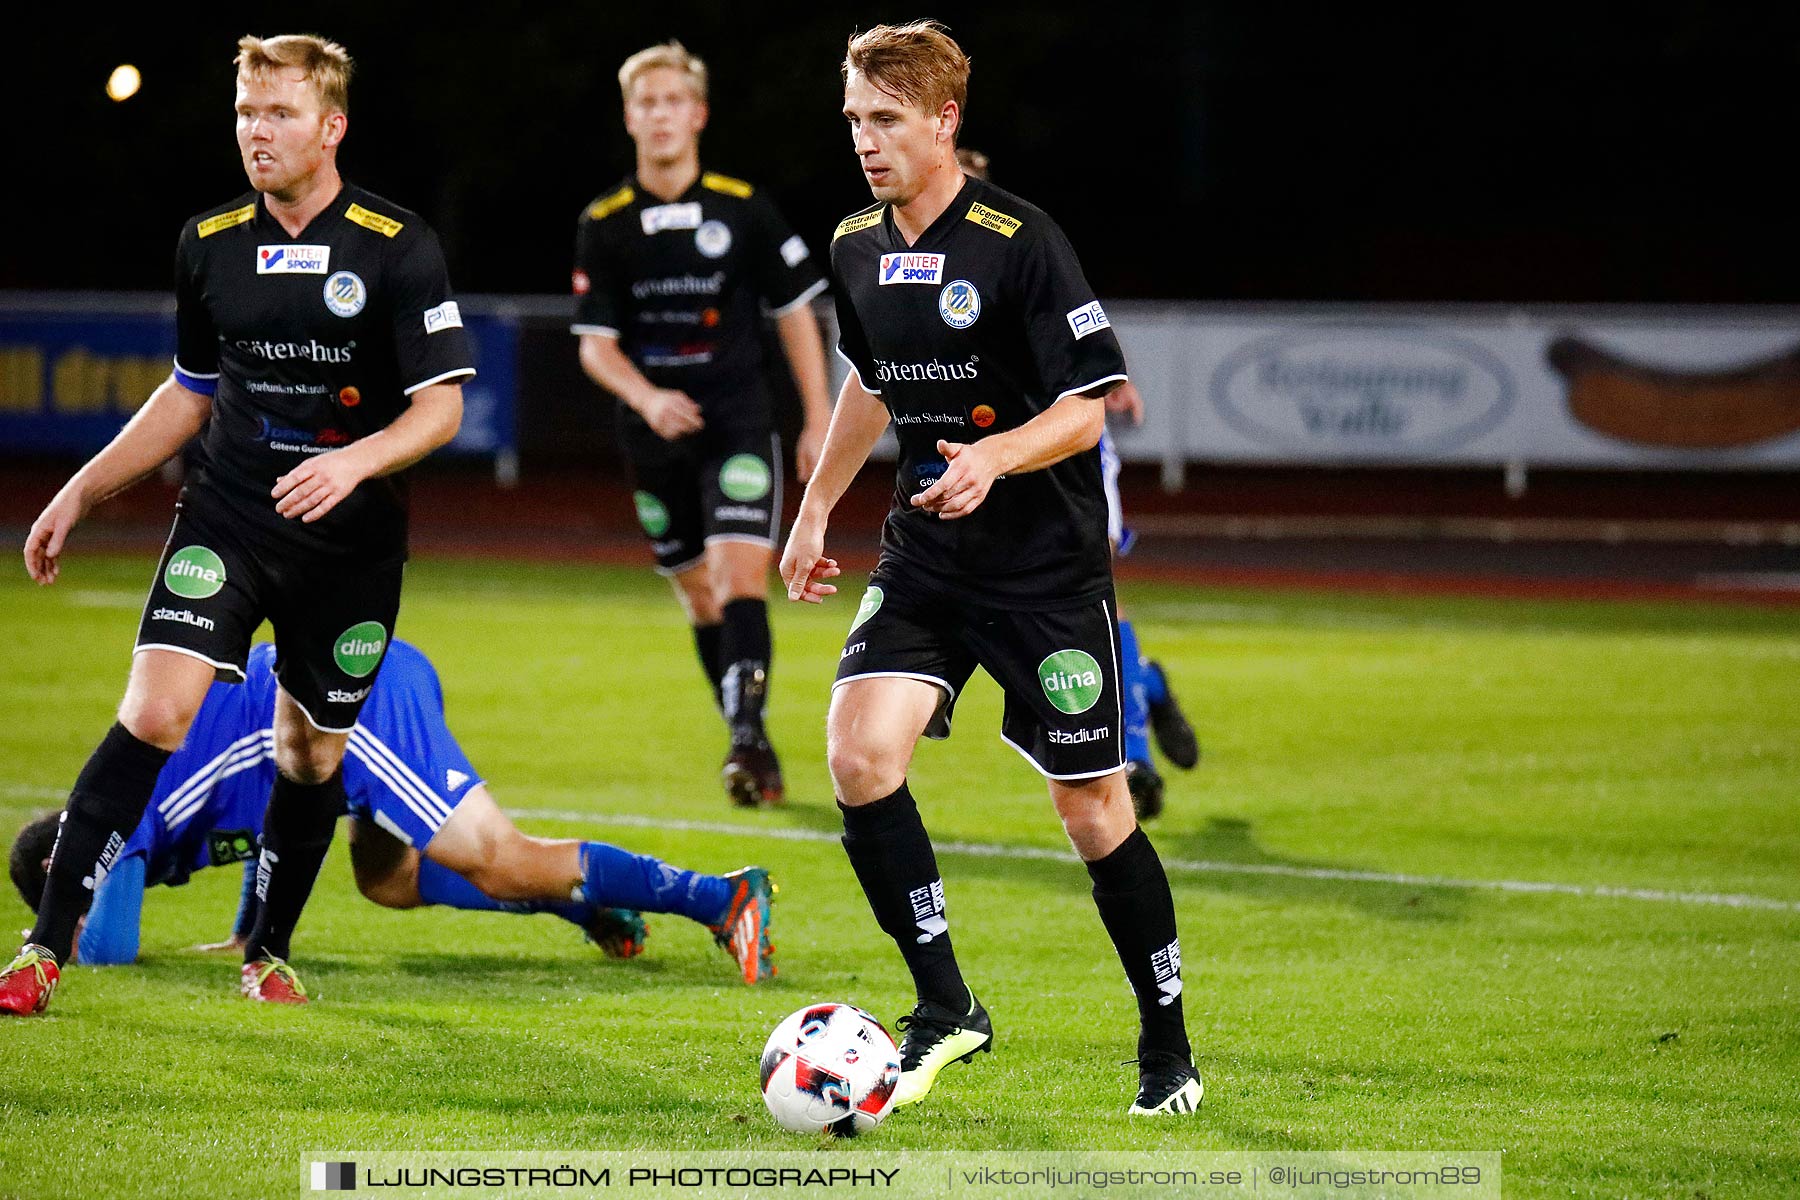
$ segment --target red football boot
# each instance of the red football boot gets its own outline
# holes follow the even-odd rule
[[[27,944],[0,975],[0,1013],[26,1016],[44,1012],[61,978],[54,954],[40,945]]]

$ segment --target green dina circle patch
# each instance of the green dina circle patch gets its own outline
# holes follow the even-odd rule
[[[1097,702],[1103,690],[1104,677],[1097,661],[1083,650],[1067,649],[1049,655],[1039,664],[1038,677],[1046,695],[1054,707],[1066,714],[1075,715],[1091,709]]]
[[[386,630],[380,622],[368,621],[352,626],[337,638],[334,647],[334,660],[340,669],[354,678],[363,678],[372,673],[380,663],[386,643]]]
[[[643,529],[651,537],[660,537],[667,532],[670,524],[670,515],[665,505],[653,494],[641,490],[634,493],[633,497],[638,518]]]
[[[169,591],[184,598],[196,600],[208,598],[218,593],[226,583],[226,569],[220,557],[205,546],[193,545],[179,550],[171,557],[165,570],[164,582]]]
[[[728,498],[741,503],[759,500],[769,493],[771,482],[771,473],[767,464],[755,454],[741,453],[730,457],[722,464],[719,477],[721,489]]]

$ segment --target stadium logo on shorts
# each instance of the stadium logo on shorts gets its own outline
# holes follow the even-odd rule
[[[878,612],[884,600],[884,593],[882,587],[871,585],[866,589],[851,627],[852,631]]]
[[[366,621],[350,627],[337,638],[334,647],[334,660],[341,671],[355,678],[364,678],[376,669],[382,658],[387,636],[384,626],[377,621]]]
[[[955,329],[964,329],[974,324],[980,315],[982,301],[976,288],[970,281],[958,279],[946,284],[940,293],[938,304],[940,315],[947,325]]]
[[[211,597],[221,590],[227,579],[226,569],[218,554],[203,546],[194,545],[183,548],[171,557],[165,570],[164,583],[168,590],[186,599],[198,600]]]
[[[732,235],[728,226],[717,220],[708,220],[699,226],[695,235],[695,246],[701,254],[709,258],[719,258],[728,252],[732,244]]]
[[[740,453],[730,457],[722,464],[719,475],[720,488],[728,498],[741,503],[760,499],[768,493],[771,483],[771,473],[767,464],[758,456],[748,453]]]
[[[1092,656],[1078,649],[1066,649],[1047,656],[1038,666],[1038,676],[1046,696],[1054,707],[1065,714],[1074,715],[1088,711],[1097,703],[1103,689],[1103,676],[1098,663]]]
[[[670,522],[670,515],[665,505],[653,494],[641,490],[634,492],[633,497],[637,516],[641,526],[649,537],[656,538],[661,537],[668,529]]]
[[[362,311],[367,302],[367,290],[361,278],[353,271],[340,271],[333,274],[327,279],[323,293],[326,306],[334,315],[344,318],[353,317]]]

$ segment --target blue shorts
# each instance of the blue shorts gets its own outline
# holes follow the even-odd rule
[[[423,851],[463,798],[483,781],[448,728],[437,674],[423,654],[404,642],[395,642],[355,730],[350,735],[343,764],[343,777],[351,815],[379,826],[406,844]]]

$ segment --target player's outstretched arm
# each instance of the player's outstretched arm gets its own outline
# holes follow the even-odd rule
[[[212,398],[189,390],[171,376],[153,392],[148,401],[102,451],[82,467],[64,486],[34,522],[23,550],[27,572],[41,586],[55,582],[59,569],[59,558],[70,532],[98,503],[130,487],[177,453],[205,424]]]
[[[845,380],[832,416],[817,467],[812,474],[781,562],[781,574],[790,600],[820,603],[837,589],[824,581],[840,573],[836,562],[823,555],[823,542],[831,511],[855,477],[888,424],[889,414],[880,400],[862,387],[854,372]]]
[[[79,930],[76,951],[79,961],[93,966],[130,964],[138,956],[142,906],[146,883],[146,864],[143,856],[134,853],[119,860],[101,881],[95,891],[93,903]]]
[[[699,406],[681,390],[657,387],[649,381],[619,347],[617,337],[585,332],[580,339],[578,355],[584,371],[598,386],[612,393],[641,417],[660,438],[672,441],[700,430],[704,424]]]
[[[804,419],[796,444],[796,473],[801,482],[809,482],[817,466],[833,411],[829,399],[823,344],[818,319],[808,303],[778,317],[777,330],[802,404]]]
[[[326,515],[364,480],[392,474],[419,461],[454,438],[460,426],[463,403],[460,383],[441,383],[425,387],[412,395],[409,407],[389,425],[349,445],[311,458],[277,480],[271,494],[280,515],[310,523]]]
[[[950,465],[931,488],[910,498],[912,505],[948,520],[966,516],[975,511],[985,499],[994,481],[1001,476],[1043,469],[1097,445],[1104,429],[1105,407],[1099,396],[1079,394],[1066,396],[1015,429],[967,445],[940,440],[937,448]]]

